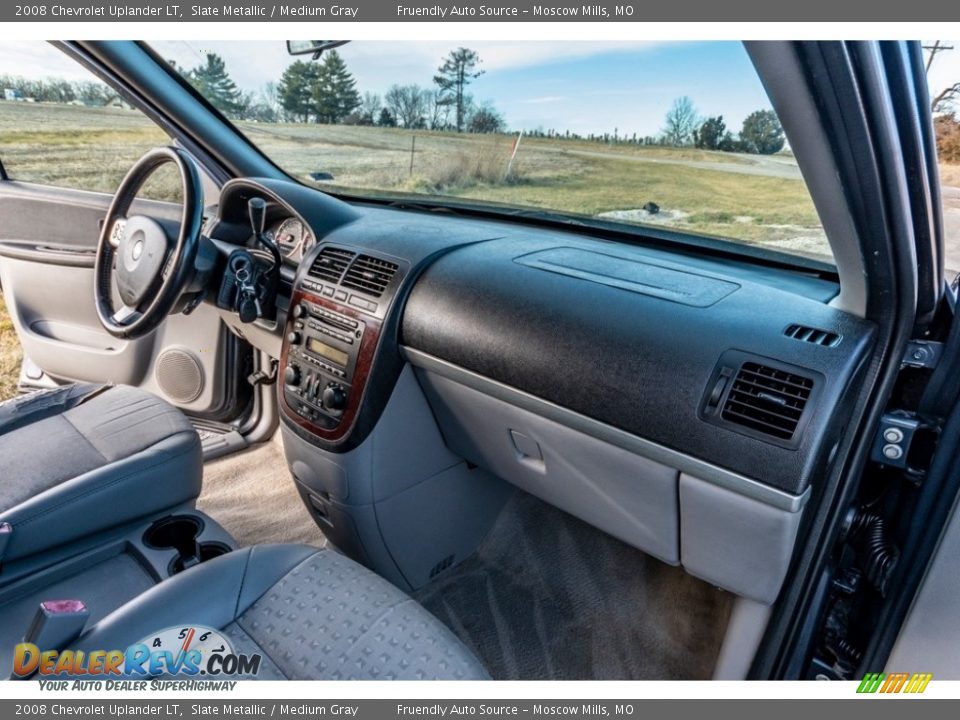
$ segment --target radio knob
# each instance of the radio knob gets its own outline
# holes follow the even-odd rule
[[[295,387],[299,385],[301,381],[301,374],[299,368],[295,365],[288,365],[284,373],[284,381],[286,385]]]
[[[293,314],[294,318],[300,318],[305,314],[306,310],[303,304],[301,303],[293,307]]]
[[[342,410],[346,407],[347,395],[343,387],[335,383],[331,383],[323,390],[322,401],[324,407],[330,410],[338,411]]]
[[[287,334],[287,339],[288,343],[293,344],[299,344],[301,337],[300,333],[293,331]]]

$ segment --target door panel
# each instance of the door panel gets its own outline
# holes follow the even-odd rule
[[[232,396],[228,381],[230,346],[235,341],[213,308],[203,303],[191,316],[173,315],[155,332],[136,340],[116,339],[100,327],[93,300],[94,254],[100,227],[111,197],[104,194],[2,181],[0,185],[0,280],[10,315],[23,348],[27,370],[32,364],[58,383],[77,380],[120,383],[143,387],[195,414],[222,416]],[[152,201],[137,201],[133,211],[167,219],[179,219],[179,205]],[[43,385],[44,377],[30,378]]]

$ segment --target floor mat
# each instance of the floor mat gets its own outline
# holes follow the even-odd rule
[[[234,454],[208,462],[204,466],[203,489],[196,506],[220,523],[236,539],[241,547],[264,543],[304,543],[316,546],[324,546],[325,538],[309,514],[298,494],[284,458],[280,435],[276,433],[272,440]]]
[[[710,679],[732,608],[733,596],[661,562],[524,493],[517,492],[476,555],[416,593],[415,597],[460,637],[482,659],[495,679]]]

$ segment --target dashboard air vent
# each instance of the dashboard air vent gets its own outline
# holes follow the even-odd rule
[[[815,384],[812,379],[752,362],[744,362],[736,376],[722,410],[722,419],[782,440],[790,440],[796,431],[805,407]]]
[[[841,336],[836,333],[797,324],[792,324],[785,329],[784,334],[788,337],[815,344],[827,347],[834,347],[840,342]]]
[[[322,280],[338,284],[346,269],[356,254],[352,252],[332,247],[326,247],[319,254],[308,272],[309,276]]]
[[[343,281],[342,285],[368,294],[377,297],[381,296],[398,269],[396,264],[366,255],[360,255],[349,268]]]

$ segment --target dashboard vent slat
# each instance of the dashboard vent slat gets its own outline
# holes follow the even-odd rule
[[[841,336],[837,333],[810,327],[798,324],[792,324],[785,329],[784,334],[788,337],[826,347],[834,347],[840,342]]]
[[[342,283],[343,287],[351,288],[375,297],[380,297],[384,292],[398,269],[397,264],[367,255],[360,255],[348,269]]]
[[[721,413],[724,420],[782,440],[789,440],[793,438],[813,389],[814,383],[812,379],[752,362],[744,362],[735,377]]]
[[[339,283],[355,254],[353,252],[332,247],[325,247],[317,257],[308,272],[309,276],[332,283]]]

